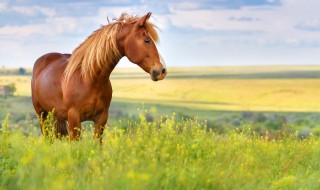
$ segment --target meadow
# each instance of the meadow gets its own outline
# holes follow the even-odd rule
[[[104,135],[104,141],[102,145],[92,139],[92,132],[90,128],[84,131],[81,140],[77,142],[70,142],[66,140],[55,140],[37,136],[35,131],[27,136],[15,131],[8,130],[9,125],[4,121],[1,131],[0,152],[0,189],[143,189],[262,189],[319,189],[320,185],[320,139],[313,136],[303,140],[297,138],[296,134],[284,135],[281,140],[271,140],[256,134],[249,129],[234,130],[224,135],[217,134],[207,128],[205,124],[195,120],[177,121],[174,115],[155,122],[148,122],[142,113],[139,122],[130,123],[130,127],[124,130],[121,124],[107,129]]]
[[[320,89],[320,67],[314,66],[281,67],[244,67],[170,68],[168,77],[164,80],[156,83],[151,81],[148,75],[139,69],[117,68],[112,75],[113,95],[108,126],[105,132],[102,146],[92,139],[92,126],[90,122],[85,123],[82,139],[77,142],[70,142],[66,139],[58,140],[50,136],[46,138],[39,135],[38,122],[31,103],[30,90],[31,75],[29,70],[25,75],[18,75],[13,72],[0,72],[0,85],[14,83],[17,89],[14,97],[0,97],[0,118],[1,122],[0,139],[0,189],[183,189],[319,189],[320,185],[320,128]],[[49,125],[54,121],[47,121]]]

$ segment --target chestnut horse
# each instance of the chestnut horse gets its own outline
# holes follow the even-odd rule
[[[50,53],[44,55],[37,59],[34,65],[31,85],[32,91],[32,101],[36,112],[42,119],[46,119],[48,112],[54,110],[54,116],[56,120],[55,131],[57,137],[69,135],[69,140],[76,140],[80,138],[81,130],[81,122],[89,120],[94,121],[94,137],[101,140],[104,129],[108,119],[108,111],[112,97],[112,87],[110,81],[110,75],[113,70],[121,58],[125,56],[132,62],[136,64],[149,74],[153,81],[163,80],[167,73],[167,70],[161,57],[156,48],[156,43],[158,40],[158,35],[153,25],[148,20],[152,14],[149,13],[141,17],[133,16],[123,13],[119,18],[95,31],[82,43],[74,50],[72,54]],[[41,133],[46,136],[46,132],[40,124]]]

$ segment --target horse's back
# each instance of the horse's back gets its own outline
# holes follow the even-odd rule
[[[38,58],[35,63],[33,68],[32,85],[33,86],[35,81],[36,83],[38,79],[42,74],[44,78],[48,78],[50,76],[56,78],[60,78],[66,66],[71,55],[70,54],[52,53],[48,53]]]
[[[52,53],[48,53],[38,58],[35,62],[33,69],[33,75],[35,75],[42,70],[47,66],[58,60],[69,59],[71,55],[70,54]]]

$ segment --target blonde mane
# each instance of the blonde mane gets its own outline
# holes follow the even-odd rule
[[[73,74],[77,69],[81,69],[81,75],[85,83],[92,81],[97,76],[97,72],[102,69],[107,68],[114,67],[121,57],[121,55],[118,49],[116,41],[116,36],[117,32],[121,29],[124,24],[136,22],[140,17],[136,16],[130,16],[126,13],[122,13],[122,15],[118,18],[113,19],[114,22],[110,23],[108,20],[108,24],[103,26],[99,29],[95,31],[82,43],[73,51],[69,61],[64,72],[65,80],[67,84]],[[157,32],[154,27],[156,26],[151,23],[147,21],[145,27],[147,31],[149,36],[157,43],[159,39]]]

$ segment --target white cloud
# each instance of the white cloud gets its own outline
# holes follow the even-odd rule
[[[186,2],[176,3],[170,4],[171,9],[180,10],[195,10],[199,8],[200,7],[200,3],[198,2],[192,2],[188,1],[190,2]]]
[[[170,16],[173,24],[180,27],[192,27],[200,29],[211,30],[259,30],[264,29],[269,30],[267,24],[274,22],[269,19],[272,14],[276,14],[278,8],[267,9],[258,11],[254,8],[250,7],[245,7],[240,9],[215,10],[192,10],[184,11],[172,9],[173,15]],[[238,22],[242,18],[252,18],[254,22]],[[235,19],[229,19],[233,17]]]
[[[52,8],[37,6],[12,6],[11,8],[7,9],[8,12],[12,11],[26,16],[35,16],[40,13],[48,17],[52,17],[56,15],[55,10]]]
[[[20,6],[15,6],[11,8],[11,10],[17,13],[22,14],[28,16],[35,16],[37,13],[33,8]]]
[[[37,24],[18,25],[14,26],[8,25],[1,28],[0,29],[0,35],[9,36],[17,38],[24,38],[29,37],[33,35],[52,36],[56,36],[66,34],[77,34],[81,33],[85,31],[87,27],[86,26],[90,21],[89,19],[85,18],[63,17],[61,18],[50,18],[46,19],[45,23]]]
[[[5,3],[0,3],[0,12],[4,11],[8,8],[7,7]]]
[[[132,0],[109,0],[113,3],[128,3],[132,2]]]
[[[311,45],[309,47],[316,47],[310,41],[317,41],[320,37],[320,32],[315,32],[311,33],[308,31],[320,31],[320,13],[317,7],[320,7],[320,1],[316,2],[311,0],[306,0],[309,2],[305,2],[293,0],[283,0],[283,6],[263,6],[264,9],[260,6],[243,7],[239,9],[209,10],[177,10],[171,7],[173,14],[169,16],[172,24],[179,27],[184,28],[192,27],[195,30],[204,30],[209,31],[206,37],[220,39],[219,45],[223,45],[227,40],[230,44],[233,43],[247,44],[245,43],[267,46],[290,46],[294,47]],[[216,45],[219,40],[214,40],[213,45]],[[303,29],[305,30],[299,30],[296,28]],[[227,35],[220,35],[224,33]]]
[[[63,17],[59,18],[49,18],[47,19],[45,24],[44,27],[49,29],[52,33],[57,34],[74,34],[72,35],[84,33],[90,28],[87,27],[91,27],[92,23],[92,22],[91,18],[87,17],[77,17],[79,18],[71,17]]]
[[[107,19],[108,17],[111,22],[113,18],[118,18],[123,12],[132,13],[134,9],[134,7],[100,7],[98,11],[98,13],[95,17],[95,22],[99,24],[107,24]]]
[[[211,10],[199,10],[177,11],[173,9],[170,11],[174,13],[168,17],[170,18],[172,24],[179,27],[188,27],[188,26],[196,28],[209,30],[216,29],[216,23],[215,20],[218,19],[213,16],[217,13]]]
[[[320,32],[320,19],[309,19],[311,20],[306,20],[301,22],[296,25],[296,28],[303,30],[311,31],[315,31]]]
[[[1,28],[0,29],[0,35],[5,36],[9,36],[19,38],[27,37],[33,34],[42,33],[43,31],[43,25],[41,24],[36,24],[34,25],[15,26],[5,26]]]
[[[160,31],[164,31],[170,29],[168,28],[172,25],[171,21],[170,16],[162,15],[155,14],[150,18],[150,22],[151,22],[157,26],[160,30]]]
[[[56,14],[55,9],[51,8],[42,7],[38,6],[35,6],[34,8],[39,11],[44,15],[49,16],[47,17],[52,17],[56,16]]]

